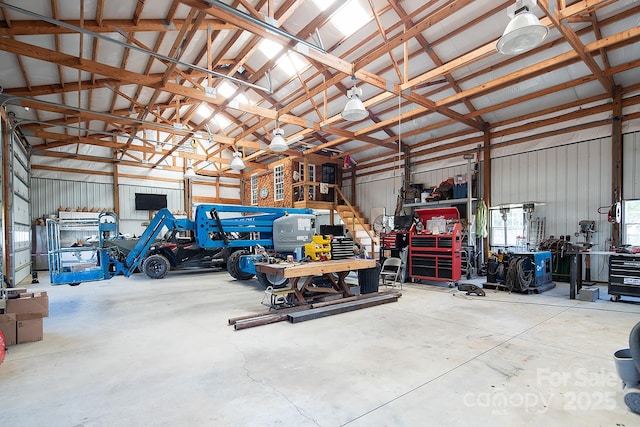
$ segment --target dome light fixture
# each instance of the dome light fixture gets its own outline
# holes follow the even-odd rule
[[[352,76],[353,84],[353,88],[347,91],[347,96],[349,99],[346,104],[341,116],[344,120],[354,122],[362,120],[369,116],[369,114],[360,98],[362,95],[362,90],[356,87],[356,78]]]
[[[283,152],[288,149],[288,145],[284,139],[284,132],[282,128],[276,127],[273,131],[273,138],[269,146],[270,150],[276,152]]]
[[[515,4],[511,6],[507,9],[507,13],[512,19],[506,27],[502,36],[496,43],[496,48],[499,53],[506,55],[514,55],[526,52],[538,46],[544,41],[548,34],[548,28],[540,23],[539,19],[530,11],[536,4],[535,0],[517,0]]]
[[[197,176],[192,165],[190,163],[184,174],[184,178],[187,179],[193,179],[197,177]]]
[[[231,169],[238,171],[245,169],[245,164],[243,160],[242,159],[242,155],[239,151],[235,151],[233,154],[233,158],[230,164]]]

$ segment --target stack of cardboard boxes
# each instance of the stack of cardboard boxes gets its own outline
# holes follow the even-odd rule
[[[11,288],[7,289],[1,289],[0,300],[0,308],[4,306],[0,311],[0,330],[4,333],[5,341],[7,346],[29,342],[39,341],[43,339],[43,317],[48,317],[48,297],[46,291],[34,292],[28,292],[23,288]]]

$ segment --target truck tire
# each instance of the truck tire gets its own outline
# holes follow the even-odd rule
[[[280,276],[258,272],[257,271],[256,276],[259,283],[265,287],[265,289],[270,286],[274,288],[274,289],[278,288],[282,288],[286,286],[289,282],[289,278],[284,278]]]
[[[167,258],[163,256],[158,254],[154,254],[146,258],[143,265],[144,273],[149,277],[153,279],[161,279],[165,277],[170,269],[170,264]]]
[[[254,277],[254,274],[241,271],[239,264],[241,256],[250,254],[249,251],[240,250],[232,253],[229,257],[227,263],[227,270],[232,277],[238,280],[248,280]]]

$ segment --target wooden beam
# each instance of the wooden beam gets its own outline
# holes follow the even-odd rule
[[[613,79],[604,75],[604,74],[589,52],[587,52],[583,43],[566,21],[562,22],[549,4],[548,0],[538,1],[539,6],[549,18],[554,25],[581,59],[610,95],[613,96],[614,90],[614,86]]]

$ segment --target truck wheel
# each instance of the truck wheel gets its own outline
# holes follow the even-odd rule
[[[254,277],[254,274],[241,271],[239,263],[241,256],[251,254],[247,251],[241,250],[232,253],[229,257],[227,263],[227,270],[232,277],[238,280],[248,280]]]
[[[144,273],[149,277],[153,279],[161,279],[166,276],[170,269],[170,264],[166,257],[158,254],[150,256],[146,258],[143,265]]]
[[[270,286],[274,288],[274,289],[279,288],[283,288],[289,283],[289,279],[278,275],[262,273],[263,272],[257,272],[256,275],[258,282],[266,288]]]

